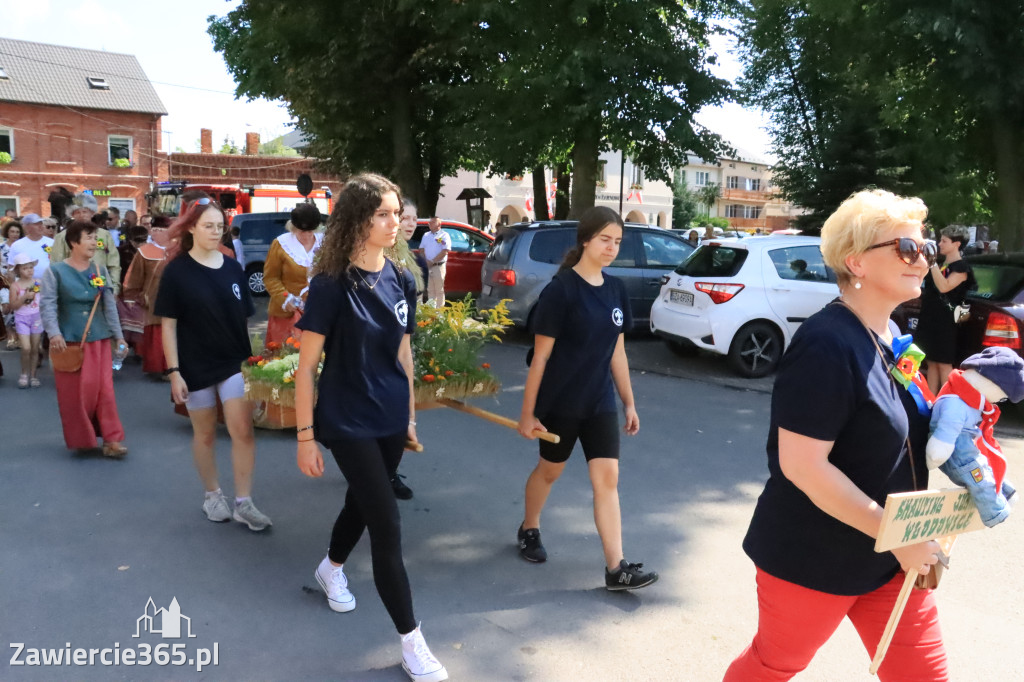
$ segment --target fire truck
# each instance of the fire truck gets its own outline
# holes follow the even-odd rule
[[[305,201],[294,185],[274,185],[266,184],[247,186],[236,184],[213,185],[209,184],[198,184],[176,181],[174,182],[159,182],[149,196],[149,211],[154,215],[176,217],[181,211],[181,195],[192,190],[202,191],[208,194],[224,208],[229,220],[236,214],[290,211],[296,205]],[[319,209],[322,215],[329,215],[333,207],[332,195],[328,187],[310,191],[309,198]]]

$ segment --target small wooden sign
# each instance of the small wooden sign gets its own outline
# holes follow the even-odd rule
[[[880,529],[875,545],[875,551],[880,552],[933,539],[979,530],[985,528],[969,492],[962,488],[947,489],[891,494],[887,497]]]

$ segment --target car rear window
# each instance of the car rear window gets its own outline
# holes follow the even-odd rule
[[[285,232],[285,226],[288,219],[265,220],[255,219],[245,220],[240,226],[240,238],[244,245],[250,245],[263,244],[269,246],[274,239]]]
[[[696,277],[731,277],[737,274],[747,257],[748,253],[747,249],[737,249],[722,245],[709,244],[698,247],[675,271],[677,274]]]
[[[1024,286],[1024,270],[1021,266],[1008,264],[972,264],[973,272],[978,284],[977,289],[970,294],[975,297],[1000,301],[1012,301]]]
[[[563,261],[566,254],[575,244],[576,229],[552,229],[535,232],[529,250],[530,259],[537,262],[552,264],[559,264]]]
[[[502,264],[506,264],[510,262],[511,256],[516,242],[521,233],[516,230],[509,230],[507,229],[498,234],[486,259]]]

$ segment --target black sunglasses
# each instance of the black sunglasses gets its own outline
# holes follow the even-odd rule
[[[913,265],[923,255],[929,267],[935,264],[938,254],[938,247],[935,241],[926,240],[919,244],[915,239],[904,237],[869,246],[867,250],[871,250],[894,245],[899,258],[908,265]]]

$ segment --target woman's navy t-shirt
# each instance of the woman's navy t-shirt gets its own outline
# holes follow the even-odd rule
[[[172,318],[177,321],[176,332],[181,375],[189,389],[195,391],[215,385],[240,372],[242,364],[251,354],[251,344],[248,333],[247,318],[254,314],[254,306],[250,296],[244,271],[237,261],[225,257],[220,268],[211,268],[201,264],[186,253],[169,261],[163,272],[154,308],[155,316]]]
[[[415,328],[416,290],[413,275],[387,261],[382,272],[353,271],[336,278],[323,274],[316,275],[311,282],[304,313],[296,327],[325,336],[323,369],[319,380],[317,402],[314,412],[314,434],[319,441],[329,447],[338,440],[378,438],[406,431],[409,419],[409,387],[408,376],[398,360],[398,352],[404,334],[412,334]]]
[[[910,395],[886,376],[894,359],[890,348],[878,338],[887,362],[883,363],[866,329],[852,311],[839,304],[831,304],[802,324],[781,361],[772,396],[770,429],[767,445],[769,479],[757,503],[743,547],[755,564],[770,575],[812,589],[836,595],[861,595],[878,588],[891,579],[900,567],[891,552],[875,553],[874,539],[821,510],[781,472],[778,450],[778,428],[819,440],[835,442],[827,459],[874,501],[884,506],[887,494],[914,490],[913,476],[904,441],[909,433],[919,486],[927,486],[927,470],[924,456],[929,420],[918,413]]]
[[[533,315],[533,330],[535,334],[553,337],[555,342],[540,385],[534,414],[542,421],[549,415],[580,418],[616,412],[615,399],[610,363],[619,335],[630,329],[632,322],[629,301],[625,287],[619,279],[605,274],[601,286],[591,285],[571,268],[559,272],[541,293]]]

